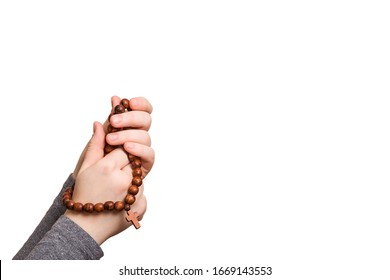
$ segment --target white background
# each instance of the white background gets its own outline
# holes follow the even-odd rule
[[[389,76],[390,72],[389,7],[386,1],[77,1],[2,1],[0,7],[1,181],[1,226],[0,253],[4,279],[49,275],[55,279],[69,279],[70,275],[115,279],[126,279],[117,274],[122,266],[148,268],[177,266],[211,269],[215,266],[272,266],[274,273],[269,279],[389,279],[389,217],[390,121]],[[153,105],[152,145],[156,152],[156,164],[145,182],[149,208],[140,230],[129,229],[103,244],[104,258],[99,262],[44,262],[15,262],[9,261],[35,228],[75,165],[81,151],[91,135],[93,120],[104,121],[110,109],[111,95],[123,97],[145,96]],[[178,279],[211,279],[210,275],[201,277],[167,277]],[[239,276],[225,279],[254,279],[258,277]]]

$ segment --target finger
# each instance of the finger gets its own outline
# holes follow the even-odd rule
[[[93,136],[92,137],[87,146],[83,163],[80,169],[80,171],[81,171],[87,168],[95,163],[102,158],[103,158],[104,154],[105,139],[105,135],[102,124],[98,122],[94,122],[93,128],[94,132]]]
[[[152,119],[150,114],[146,112],[140,111],[129,111],[131,112],[127,112],[120,114],[112,115],[110,119],[110,122],[113,127],[119,128],[123,128],[128,127],[142,129],[147,131],[150,128]]]
[[[125,167],[125,166],[129,164],[129,161],[127,153],[121,148],[117,148],[105,156],[102,160],[102,164],[103,164],[111,168],[112,169],[121,169]]]
[[[152,113],[153,109],[152,105],[150,103],[146,98],[142,97],[137,97],[130,99],[130,108],[133,110],[139,111],[143,111],[149,113],[149,114]]]
[[[148,146],[152,145],[151,144],[151,140],[150,136],[148,132],[144,130],[134,129],[130,129],[128,130],[123,130],[118,132],[110,133],[106,136],[106,139],[107,143],[113,146],[122,145],[127,142],[134,142]]]
[[[140,157],[142,162],[143,176],[144,177],[146,176],[153,166],[155,159],[155,153],[153,149],[151,147],[137,143],[132,142],[128,142],[124,144],[124,146],[125,150],[132,155]]]
[[[119,104],[121,100],[120,97],[116,96],[112,96],[111,99],[111,103],[112,109],[117,105]]]

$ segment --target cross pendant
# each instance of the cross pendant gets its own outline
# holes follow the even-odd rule
[[[128,211],[127,212],[128,216],[126,218],[127,222],[132,222],[135,228],[138,229],[141,227],[141,226],[137,218],[138,214],[137,212],[133,212],[130,210]]]

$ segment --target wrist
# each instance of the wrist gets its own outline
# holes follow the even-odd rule
[[[101,219],[102,218],[94,214],[79,213],[77,212],[67,210],[64,215],[75,223],[79,226],[96,241],[96,243],[100,245],[106,240],[109,238],[109,234],[107,231],[105,226],[102,226],[101,222],[97,221],[97,219]]]

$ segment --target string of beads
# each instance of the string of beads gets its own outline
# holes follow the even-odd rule
[[[62,197],[63,203],[67,209],[79,212],[94,213],[92,212],[99,213],[106,211],[123,211],[121,210],[130,211],[131,209],[131,205],[135,203],[137,193],[139,192],[139,188],[142,184],[142,162],[140,158],[127,153],[133,176],[131,184],[123,201],[115,201],[117,202],[110,201],[95,203],[95,204],[88,202],[86,203],[76,202],[71,198],[74,190],[74,186],[66,189]],[[122,99],[119,105],[115,106],[113,112],[109,115],[108,119],[109,121],[113,114],[119,114],[131,111],[129,99]],[[104,150],[105,156],[120,146],[112,146],[107,143],[106,142]],[[115,132],[122,130],[130,129],[132,128],[116,128],[109,124],[107,129],[108,133]]]

